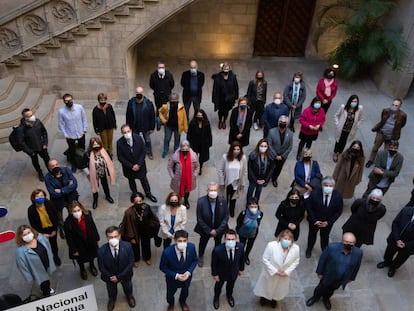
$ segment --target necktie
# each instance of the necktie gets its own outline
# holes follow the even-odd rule
[[[118,251],[116,248],[114,251],[114,259],[117,260],[118,258]]]
[[[184,257],[184,253],[182,252],[180,252],[181,256],[180,255],[180,260],[179,261],[181,266],[184,266],[185,261]]]
[[[230,249],[229,254],[230,252],[230,262],[233,262],[233,249]]]
[[[327,208],[328,206],[328,195],[325,195],[324,207]]]

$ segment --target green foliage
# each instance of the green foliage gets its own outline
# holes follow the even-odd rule
[[[318,15],[319,26],[314,36],[314,44],[317,50],[319,40],[323,34],[333,30],[340,30],[345,34],[344,38],[333,51],[328,54],[329,62],[339,64],[339,72],[342,77],[346,79],[351,79],[369,72],[370,68],[384,61],[389,61],[394,70],[399,69],[408,51],[408,47],[400,31],[393,29],[386,29],[383,25],[382,20],[396,5],[395,1],[377,0],[339,0],[334,3],[324,6],[321,10]]]

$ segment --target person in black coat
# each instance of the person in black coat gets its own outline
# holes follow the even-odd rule
[[[174,79],[172,73],[165,69],[166,67],[164,62],[157,62],[157,70],[152,73],[150,77],[149,83],[150,87],[153,91],[156,108],[157,115],[158,117],[158,111],[161,106],[169,101],[169,96],[171,92],[174,87]]]
[[[411,206],[405,206],[398,214],[392,222],[392,230],[387,239],[387,247],[384,254],[384,261],[377,264],[377,268],[381,269],[387,266],[389,267],[388,276],[393,277],[396,271],[414,252],[414,208]]]
[[[203,163],[209,160],[209,149],[212,145],[212,135],[210,123],[206,113],[203,109],[195,110],[194,118],[190,121],[187,133],[187,139],[190,143],[192,150],[198,154],[200,167],[199,174],[200,176],[202,173],[202,169]]]
[[[125,124],[121,128],[122,137],[117,142],[117,154],[119,162],[122,164],[123,175],[128,179],[130,190],[134,193],[138,192],[135,179],[139,179],[146,195],[152,202],[157,202],[156,197],[152,195],[150,186],[146,175],[147,173],[145,158],[146,152],[143,140],[139,135],[133,134],[129,125]]]
[[[50,159],[48,152],[48,134],[46,129],[41,121],[37,119],[33,112],[29,108],[25,108],[22,112],[23,117],[20,121],[21,130],[18,131],[18,137],[19,143],[22,147],[22,151],[29,155],[31,159],[33,166],[38,174],[39,181],[44,181],[44,176],[39,164],[38,155],[42,158],[46,167],[48,167],[48,163]]]
[[[94,130],[97,135],[102,139],[103,147],[109,151],[112,156],[113,153],[113,148],[112,144],[113,138],[113,132],[117,127],[115,113],[113,108],[111,104],[107,102],[107,95],[103,93],[99,93],[97,97],[98,101],[98,105],[95,106],[92,112],[92,117]]]
[[[335,184],[335,180],[330,176],[326,176],[321,181],[322,188],[315,188],[311,193],[309,198],[305,201],[305,205],[307,213],[307,217],[309,224],[309,229],[307,246],[306,251],[306,258],[310,258],[313,247],[316,241],[318,231],[320,231],[320,239],[321,249],[324,250],[329,242],[329,235],[332,228],[337,219],[339,218],[342,213],[343,205],[343,201],[341,193],[334,188]]]
[[[57,232],[59,221],[57,211],[52,202],[47,199],[46,192],[41,189],[35,189],[31,194],[30,198],[32,203],[29,207],[27,213],[30,225],[37,231],[42,234],[48,239],[51,246],[54,261],[57,267],[61,265],[61,260],[58,255]]]
[[[249,143],[250,130],[252,123],[252,116],[253,112],[249,107],[247,98],[241,96],[238,100],[238,106],[232,109],[229,125],[230,127],[228,143],[231,145],[233,141],[239,141],[243,147],[248,145]]]
[[[278,237],[279,233],[287,229],[291,231],[294,236],[294,240],[297,241],[299,237],[300,229],[300,222],[304,219],[305,213],[305,207],[303,198],[298,190],[293,188],[288,193],[285,200],[281,202],[275,214],[276,217],[279,221],[276,229],[274,235],[276,237]]]
[[[230,63],[224,63],[221,67],[222,71],[212,76],[213,82],[212,102],[214,103],[214,111],[218,111],[218,117],[219,121],[218,128],[221,129],[226,129],[226,121],[228,116],[228,112],[233,108],[235,102],[239,96],[239,89],[237,80],[236,76],[230,69]]]
[[[264,72],[259,69],[256,73],[255,80],[251,80],[249,83],[247,92],[246,96],[248,99],[251,107],[254,114],[253,119],[253,125],[255,130],[259,130],[259,126],[262,127],[262,118],[264,110],[264,106],[266,101],[267,95],[267,82],[264,78]]]
[[[228,229],[225,235],[225,243],[215,247],[212,254],[211,268],[211,272],[214,279],[215,280],[213,305],[215,309],[219,309],[219,298],[223,284],[226,282],[226,295],[228,302],[231,307],[234,307],[235,303],[233,296],[233,290],[236,279],[239,275],[243,274],[244,268],[244,246],[242,243],[236,242],[237,236],[236,230]]]
[[[86,209],[82,204],[76,201],[73,201],[68,208],[68,215],[64,223],[64,228],[66,237],[66,241],[69,249],[69,258],[77,261],[80,269],[80,275],[83,280],[87,280],[87,273],[85,269],[84,263],[89,261],[89,270],[93,276],[97,276],[98,273],[93,261],[97,257],[98,243],[100,239],[95,223],[92,217],[92,213]]]
[[[352,214],[342,227],[344,233],[347,232],[352,232],[355,236],[357,240],[355,245],[359,247],[363,244],[372,245],[374,241],[374,235],[377,223],[386,213],[386,207],[381,203],[383,196],[381,189],[373,189],[366,199],[358,199],[353,202],[351,209]]]
[[[203,72],[198,71],[198,63],[194,60],[190,60],[190,69],[182,73],[181,80],[181,85],[183,89],[182,97],[186,112],[188,121],[189,111],[192,103],[195,112],[200,109],[200,105],[202,98],[202,88],[204,84],[205,80],[205,76]]]

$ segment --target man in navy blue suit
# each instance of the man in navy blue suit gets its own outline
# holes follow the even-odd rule
[[[189,307],[186,302],[189,292],[189,285],[190,287],[193,272],[197,264],[198,260],[194,244],[188,242],[188,232],[184,230],[177,230],[174,236],[175,244],[164,249],[160,262],[160,270],[165,273],[167,288],[167,298],[168,306],[167,311],[171,311],[174,310],[174,296],[178,288],[182,288],[179,299],[180,305],[183,311],[190,311]]]
[[[320,231],[320,239],[321,249],[324,250],[329,242],[329,235],[333,225],[340,216],[343,208],[343,199],[341,193],[334,188],[335,184],[335,180],[331,176],[326,176],[321,181],[322,188],[318,187],[312,190],[310,197],[305,202],[305,206],[308,214],[307,218],[309,223],[309,229],[307,246],[306,251],[306,258],[311,258],[311,252],[316,241],[318,231]]]
[[[98,253],[98,261],[99,269],[101,272],[101,279],[106,283],[109,299],[107,306],[107,311],[112,311],[114,308],[117,295],[117,284],[121,283],[124,292],[127,298],[128,305],[132,308],[134,308],[136,304],[135,298],[133,296],[133,289],[131,279],[133,275],[134,254],[130,243],[120,240],[121,237],[119,228],[115,226],[111,226],[107,228],[105,232],[108,242],[99,248]]]
[[[225,235],[225,242],[216,247],[215,248],[212,254],[212,258],[211,267],[212,275],[215,281],[213,305],[215,309],[219,309],[219,298],[223,284],[226,282],[226,294],[228,302],[232,308],[235,304],[233,296],[233,290],[235,282],[238,276],[242,274],[244,270],[244,246],[242,243],[236,242],[237,234],[235,230],[229,229]]]

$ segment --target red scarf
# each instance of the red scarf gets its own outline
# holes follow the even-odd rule
[[[87,238],[87,233],[85,217],[86,216],[82,215],[80,221],[79,221],[76,219],[75,219],[78,225],[81,232],[85,239]]]
[[[180,195],[183,197],[185,194],[185,192],[190,192],[192,189],[192,166],[191,155],[190,150],[186,156],[186,159],[184,159],[184,156],[182,152],[180,152],[180,161],[182,169],[180,185]]]

